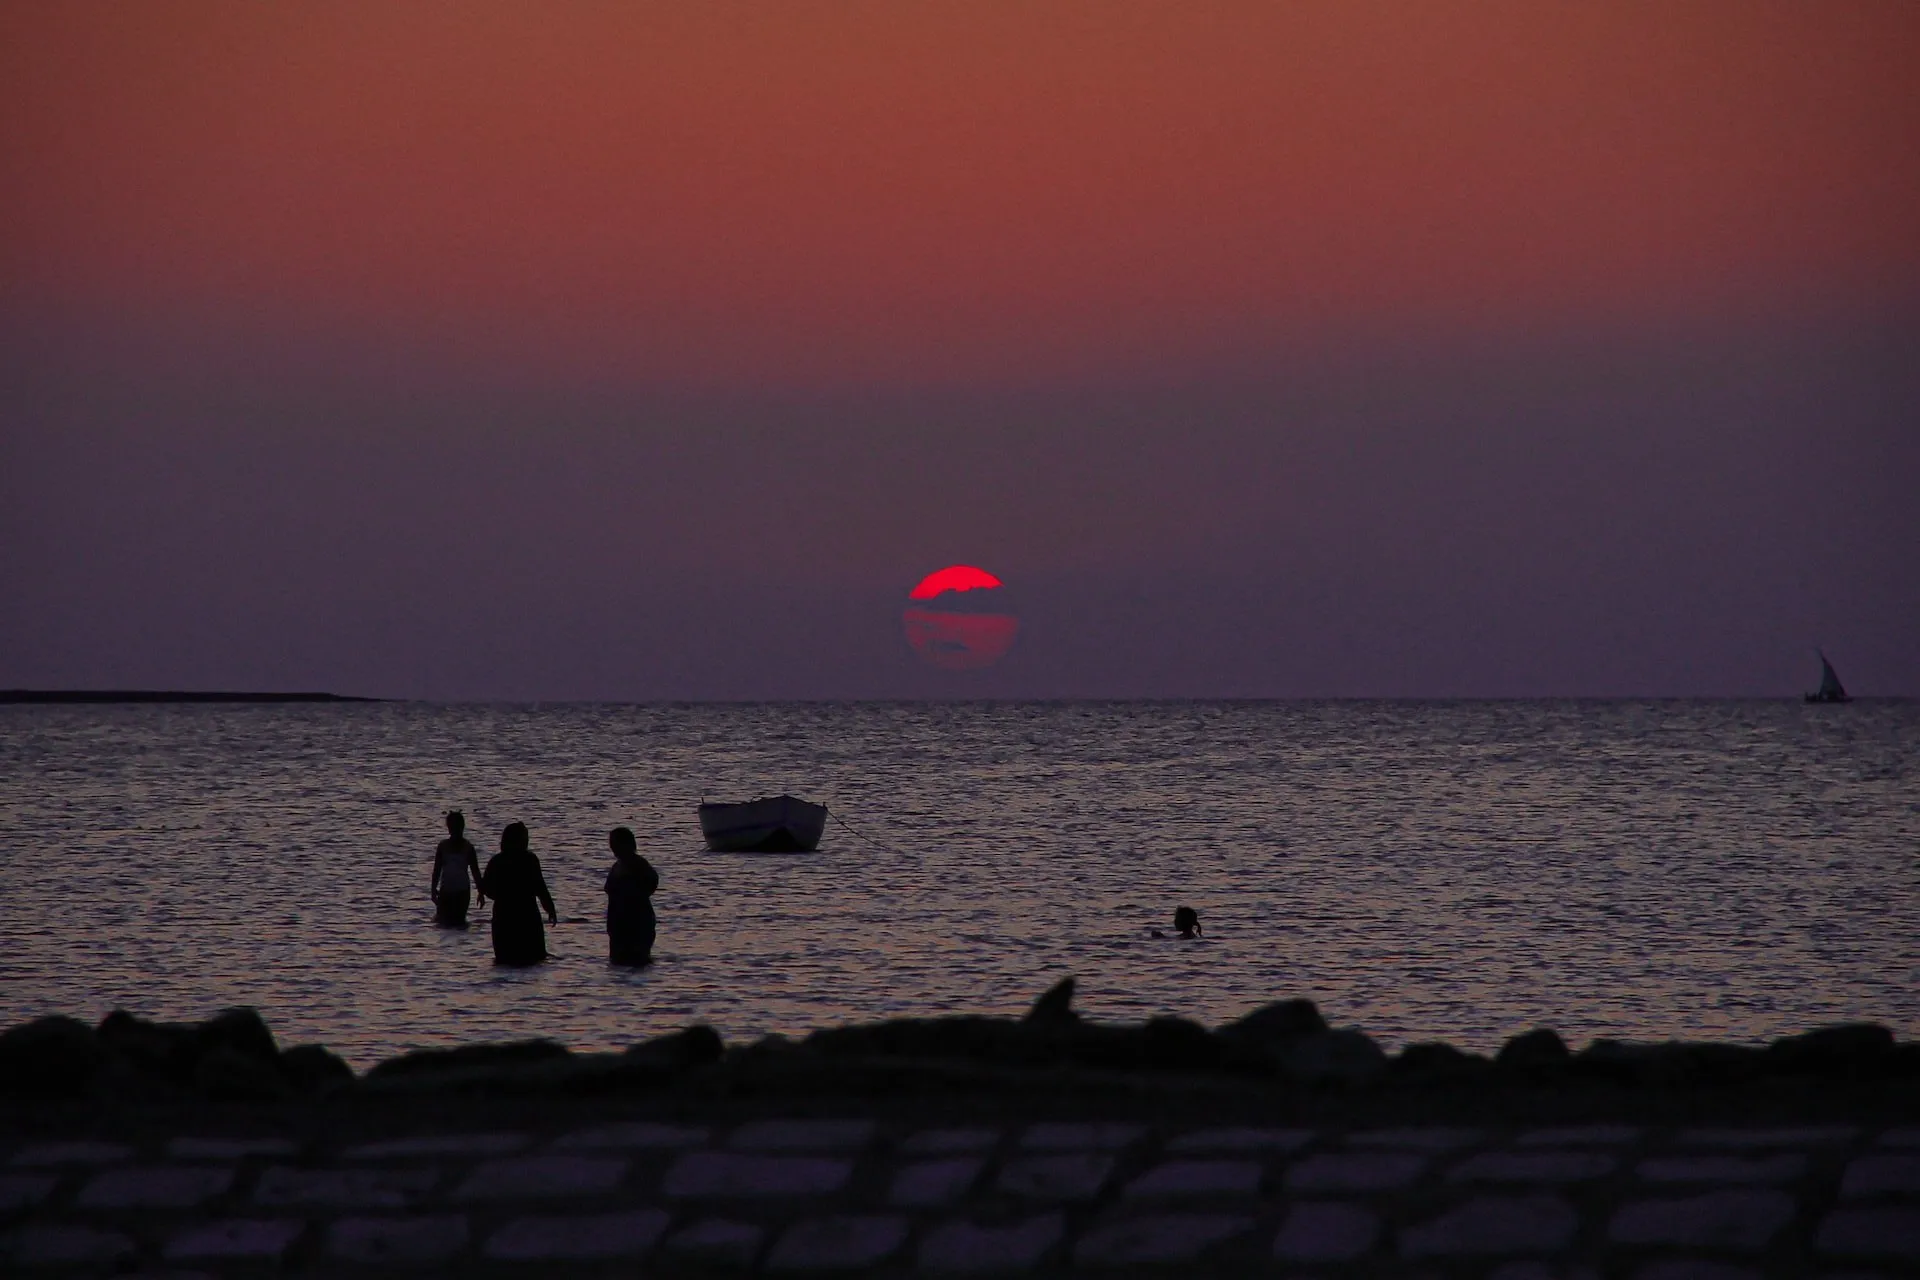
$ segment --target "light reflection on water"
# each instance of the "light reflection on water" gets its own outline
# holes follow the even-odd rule
[[[1083,1012],[1117,1020],[1174,1012],[1215,1023],[1276,997],[1303,994],[1391,1045],[1437,1037],[1483,1050],[1532,1025],[1555,1025],[1575,1043],[1596,1036],[1757,1039],[1840,1019],[1877,1019],[1912,1037],[1920,1022],[1920,703],[1316,703],[824,704],[656,706],[194,706],[0,708],[0,810],[8,885],[0,897],[0,1026],[43,1012],[199,1017],[236,1002],[260,1006],[284,1042],[323,1041],[362,1065],[406,1047],[545,1034],[582,1048],[610,1048],[700,1019],[734,1039],[910,1012],[1017,1012],[1057,976],[1078,974]],[[484,926],[464,935],[434,929],[425,888],[442,810],[463,807],[484,861],[507,821],[528,822],[566,924],[548,934],[557,960],[533,972],[495,971]],[[700,850],[694,805],[784,790],[829,802],[886,851],[833,824],[816,855],[713,855]],[[608,968],[599,923],[608,828],[629,824],[662,873],[660,963],[639,975]],[[1206,942],[1150,941],[1180,903],[1201,910]]]

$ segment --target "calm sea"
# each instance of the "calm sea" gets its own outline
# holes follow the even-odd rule
[[[1216,1023],[1278,997],[1305,995],[1391,1046],[1434,1037],[1482,1049],[1539,1024],[1569,1037],[1762,1039],[1840,1019],[1872,1019],[1920,1035],[1920,702],[1338,702],[1207,703],[0,707],[0,811],[7,883],[0,897],[0,1025],[45,1012],[197,1018],[234,1003],[259,1006],[285,1042],[321,1040],[361,1065],[408,1047],[540,1034],[603,1049],[702,1019],[733,1039],[900,1014],[1019,1011],[1061,974],[1078,975],[1084,1012],[1117,1021],[1173,1012]],[[548,937],[557,959],[534,971],[495,971],[485,927],[457,934],[433,927],[426,885],[443,809],[464,807],[484,860],[508,821],[527,822],[564,920]],[[815,855],[716,855],[701,849],[695,804],[786,791],[827,802],[843,818]],[[637,975],[607,967],[600,921],[608,828],[630,825],[661,872],[659,964]],[[1201,911],[1205,941],[1152,940],[1179,904]]]

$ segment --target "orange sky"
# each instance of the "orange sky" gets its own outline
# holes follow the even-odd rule
[[[1912,292],[1920,276],[1920,5],[1891,3],[991,4],[16,4],[0,16],[0,269],[16,305],[240,315],[383,336],[532,367],[691,383],[1034,378],[1162,360],[1238,358],[1264,342],[1359,330],[1510,329],[1651,313],[1715,313]]]

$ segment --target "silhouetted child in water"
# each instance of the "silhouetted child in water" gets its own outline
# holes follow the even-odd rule
[[[492,937],[496,964],[515,966],[534,965],[547,958],[538,907],[544,906],[548,923],[558,923],[555,908],[537,857],[530,852],[528,828],[517,821],[503,829],[500,853],[490,859],[481,881],[482,894],[493,898]]]
[[[1203,933],[1197,911],[1190,907],[1182,906],[1177,908],[1174,917],[1174,927],[1179,937],[1186,940],[1193,940]],[[1157,929],[1151,929],[1150,936],[1156,938],[1166,937]]]
[[[637,852],[637,842],[630,828],[619,827],[610,832],[609,844],[616,859],[606,878],[604,889],[608,896],[606,924],[610,962],[615,965],[642,966],[651,962],[651,951],[656,935],[656,919],[650,898],[659,886],[659,875],[647,860]]]
[[[481,878],[475,848],[464,836],[464,815],[457,809],[446,814],[445,821],[449,836],[436,847],[430,882],[430,894],[436,905],[436,923],[447,928],[467,928],[472,885]],[[484,905],[486,896],[482,892],[479,902]]]

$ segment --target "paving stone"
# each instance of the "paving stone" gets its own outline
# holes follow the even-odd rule
[[[1846,1126],[1822,1126],[1793,1128],[1703,1128],[1683,1131],[1677,1138],[1678,1145],[1750,1150],[1785,1147],[1799,1147],[1842,1144],[1853,1140],[1858,1134],[1858,1128]]]
[[[1521,1259],[1500,1264],[1486,1274],[1486,1280],[1603,1280],[1599,1271],[1592,1267],[1579,1264],[1564,1266],[1537,1259]]]
[[[626,1175],[630,1162],[627,1158],[568,1155],[539,1155],[488,1161],[475,1168],[455,1192],[456,1199],[469,1200],[564,1196],[593,1196],[615,1190]]]
[[[1574,1209],[1559,1197],[1541,1195],[1524,1197],[1481,1197],[1456,1207],[1420,1225],[1404,1229],[1400,1235],[1400,1250],[1407,1257],[1422,1257],[1556,1251],[1570,1242],[1579,1223]]]
[[[1920,1147],[1920,1127],[1890,1129],[1880,1136],[1879,1141],[1882,1145],[1901,1147]]]
[[[35,1144],[16,1152],[9,1163],[16,1167],[41,1167],[65,1165],[94,1165],[120,1162],[129,1159],[133,1153],[130,1147],[113,1143],[74,1141]]]
[[[556,1150],[633,1149],[677,1149],[702,1146],[710,1140],[711,1132],[708,1128],[639,1122],[609,1124],[571,1132],[555,1140],[551,1145]]]
[[[1290,1192],[1343,1192],[1392,1190],[1406,1187],[1418,1179],[1428,1162],[1425,1156],[1403,1153],[1340,1153],[1311,1156],[1293,1165],[1286,1174],[1285,1185]]]
[[[1123,1194],[1129,1198],[1166,1198],[1187,1196],[1250,1195],[1258,1191],[1263,1169],[1259,1162],[1222,1160],[1176,1160],[1159,1164],[1128,1184]]]
[[[1857,1158],[1848,1165],[1841,1186],[1841,1196],[1853,1198],[1885,1194],[1920,1195],[1920,1156],[1890,1155],[1873,1155]]]
[[[1021,1146],[1028,1151],[1117,1151],[1139,1140],[1145,1133],[1145,1126],[1125,1123],[1039,1123],[1030,1126],[1022,1135]]]
[[[153,1207],[182,1208],[197,1205],[228,1190],[235,1178],[232,1168],[211,1166],[152,1166],[109,1170],[98,1174],[80,1191],[76,1203],[86,1208],[118,1208]]]
[[[1032,1199],[1066,1201],[1082,1201],[1094,1199],[1105,1184],[1114,1166],[1113,1157],[1097,1152],[1077,1152],[1063,1155],[1021,1157],[1008,1161],[1002,1168],[998,1182],[1000,1189],[1010,1194]]]
[[[766,1263],[767,1270],[846,1270],[874,1266],[894,1254],[907,1239],[908,1219],[895,1215],[834,1215],[803,1220],[790,1227],[773,1245]]]
[[[1118,1266],[1190,1261],[1210,1247],[1251,1229],[1254,1220],[1247,1216],[1193,1213],[1152,1215],[1109,1222],[1090,1229],[1082,1235],[1073,1251],[1075,1263],[1085,1266]]]
[[[304,1229],[304,1223],[298,1220],[236,1219],[192,1226],[173,1236],[167,1243],[164,1253],[167,1260],[228,1259],[276,1260],[282,1257]]]
[[[980,1225],[962,1221],[948,1221],[933,1228],[923,1239],[918,1252],[918,1268],[927,1272],[969,1272],[1029,1270],[1039,1265],[1049,1252],[1061,1246],[1065,1233],[1064,1215],[1052,1211],[1013,1223],[997,1225]]]
[[[1409,1151],[1444,1152],[1472,1144],[1483,1136],[1478,1130],[1457,1128],[1420,1127],[1358,1131],[1348,1136],[1347,1145],[1374,1148],[1390,1148]]]
[[[1829,1214],[1822,1223],[1816,1236],[1816,1248],[1823,1253],[1857,1257],[1890,1258],[1911,1262],[1920,1261],[1920,1208],[1910,1207],[1841,1208]]]
[[[910,1162],[896,1172],[891,1184],[888,1197],[890,1204],[901,1207],[928,1207],[948,1205],[962,1198],[978,1178],[985,1165],[985,1157],[973,1156],[948,1159]]]
[[[1610,1154],[1587,1151],[1489,1151],[1470,1156],[1447,1174],[1450,1182],[1487,1182],[1555,1185],[1595,1179],[1611,1174],[1618,1166],[1618,1160]]]
[[[1617,1209],[1608,1228],[1608,1239],[1616,1244],[1697,1247],[1753,1251],[1762,1249],[1794,1218],[1795,1203],[1787,1193],[1775,1190],[1725,1190],[1684,1198],[1630,1202]]]
[[[334,1222],[328,1232],[328,1248],[330,1255],[346,1261],[372,1265],[423,1264],[444,1261],[465,1247],[468,1235],[467,1219],[461,1214],[412,1217],[351,1217]]]
[[[1639,1139],[1644,1131],[1638,1127],[1622,1125],[1589,1125],[1537,1129],[1522,1133],[1515,1139],[1516,1145],[1531,1147],[1539,1146],[1552,1147],[1610,1146],[1630,1144]]]
[[[1654,1182],[1704,1182],[1734,1184],[1778,1184],[1796,1179],[1805,1172],[1806,1158],[1798,1153],[1756,1157],[1726,1156],[1685,1156],[1653,1157],[1642,1161],[1637,1168],[1638,1177]]]
[[[848,1182],[853,1166],[850,1160],[820,1157],[753,1155],[732,1152],[700,1151],[683,1154],[669,1169],[663,1183],[664,1193],[671,1198],[793,1196],[830,1194],[841,1190]]]
[[[1634,1280],[1761,1280],[1760,1273],[1751,1269],[1727,1263],[1695,1258],[1677,1258],[1651,1262],[1634,1273]]]
[[[84,1226],[42,1223],[31,1223],[0,1235],[0,1259],[19,1265],[49,1265],[95,1263],[110,1263],[134,1253],[134,1242],[123,1233]]]
[[[509,1154],[524,1147],[528,1140],[525,1135],[513,1133],[474,1133],[466,1134],[437,1135],[362,1144],[347,1149],[342,1156],[347,1159],[382,1159],[448,1156],[493,1156]]]
[[[57,1184],[57,1177],[50,1175],[10,1174],[0,1176],[0,1212],[11,1211],[36,1205],[45,1200]]]
[[[918,1131],[899,1144],[903,1153],[919,1155],[982,1153],[990,1150],[998,1143],[999,1135],[997,1130],[986,1128],[943,1128]]]
[[[684,1260],[706,1266],[745,1269],[751,1266],[758,1252],[763,1234],[762,1228],[754,1224],[718,1218],[707,1218],[688,1226],[667,1239],[664,1249]]]
[[[305,1169],[277,1166],[264,1170],[255,1186],[254,1203],[265,1206],[305,1206],[347,1208],[399,1208],[407,1205],[434,1186],[440,1174],[434,1168],[362,1169]]]
[[[1273,1245],[1273,1255],[1277,1260],[1304,1263],[1348,1261],[1372,1250],[1380,1234],[1381,1221],[1378,1215],[1358,1205],[1330,1202],[1297,1202],[1290,1208]]]
[[[1291,1152],[1307,1145],[1316,1136],[1312,1130],[1244,1127],[1223,1127],[1196,1131],[1176,1136],[1167,1143],[1168,1151],[1178,1153],[1240,1152]]]
[[[515,1219],[494,1233],[483,1248],[486,1257],[502,1260],[583,1259],[625,1257],[633,1258],[643,1256],[657,1244],[669,1223],[669,1214],[654,1208],[596,1215],[532,1216]]]
[[[775,1152],[853,1152],[863,1148],[871,1141],[876,1125],[870,1120],[771,1120],[747,1123],[735,1130],[729,1140],[729,1146],[741,1150]]]
[[[232,1162],[254,1157],[269,1156],[287,1157],[297,1154],[298,1144],[282,1138],[227,1139],[181,1137],[170,1140],[167,1151],[170,1158],[181,1160],[210,1160]]]

